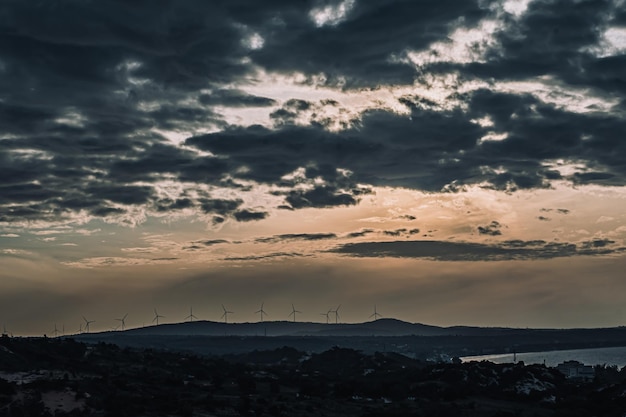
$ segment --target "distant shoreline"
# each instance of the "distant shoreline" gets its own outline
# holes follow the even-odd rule
[[[460,357],[463,362],[482,361],[488,361],[499,364],[504,363],[514,363],[514,358],[519,362],[523,362],[526,364],[545,364],[553,367],[562,362],[569,360],[576,360],[587,365],[614,365],[620,367],[626,366],[626,346],[612,346],[608,347],[573,349],[565,349],[527,352],[507,353],[502,353],[486,355],[476,355]]]

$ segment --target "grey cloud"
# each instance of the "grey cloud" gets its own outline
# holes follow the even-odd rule
[[[276,252],[278,253],[273,253],[261,255],[255,255],[240,257],[228,257],[223,260],[230,261],[249,261],[269,259],[276,258],[288,258],[301,257],[308,256],[299,253],[289,252]]]
[[[557,214],[566,215],[570,213],[570,211],[569,209],[559,208],[555,209],[547,208],[542,208],[541,207],[540,212],[546,212],[546,213],[555,211]]]
[[[353,238],[362,237],[375,232],[371,229],[364,229],[360,231],[348,233],[346,237],[351,238]]]
[[[188,245],[183,247],[183,250],[189,251],[193,251],[205,249],[205,248],[221,244],[227,244],[232,243],[227,240],[221,239],[213,239],[211,240],[195,241]]]
[[[500,223],[496,221],[492,221],[489,225],[485,226],[478,226],[477,228],[478,232],[482,235],[497,236],[502,234],[501,230],[501,225]]]
[[[212,213],[217,215],[213,217],[213,223],[216,224],[223,223],[227,217],[233,218],[237,221],[242,222],[246,222],[265,219],[270,214],[266,212],[260,212],[240,208],[244,201],[240,199],[230,200],[215,198],[200,198],[198,201],[200,208],[203,212],[208,214]]]
[[[145,186],[126,186],[122,187],[104,186],[90,186],[85,190],[88,195],[118,203],[128,205],[135,205],[144,204],[149,201],[153,194],[152,188]]]
[[[604,248],[611,245],[615,243],[615,241],[607,239],[596,239],[589,241],[585,241],[581,243],[581,247],[584,249],[591,249]]]
[[[526,96],[491,92],[486,90],[478,90],[472,94],[470,105],[476,117],[489,116],[495,121],[494,131],[507,133],[507,138],[501,141],[484,142],[472,151],[472,156],[488,165],[495,161],[501,161],[508,171],[492,182],[500,188],[509,181],[513,181],[520,188],[547,187],[550,180],[562,178],[559,174],[542,166],[541,161],[555,159],[586,161],[588,172],[578,172],[567,178],[574,183],[593,183],[607,185],[622,185],[626,177],[626,166],[616,156],[626,149],[619,132],[626,128],[626,121],[618,115],[599,113],[582,114],[569,112],[541,102],[537,99]]]
[[[219,244],[230,243],[229,241],[222,239],[213,239],[215,240],[210,240],[195,242],[206,246],[211,246]]]
[[[385,235],[392,236],[399,236],[403,234],[408,233],[408,230],[405,228],[400,228],[402,229],[391,230],[387,230],[383,231],[384,236]]]
[[[571,243],[548,243],[536,241],[527,242],[519,241],[512,241],[502,244],[484,244],[461,242],[439,241],[395,241],[391,242],[370,242],[342,244],[328,252],[355,257],[362,257],[421,258],[442,261],[494,261],[544,259],[588,255],[605,255],[624,251],[624,248],[609,248],[599,244],[598,246],[582,244],[580,248]]]
[[[455,160],[459,153],[474,148],[482,130],[458,112],[438,112],[415,109],[411,118],[383,111],[372,111],[365,114],[359,126],[341,132],[329,132],[318,126],[301,127],[288,125],[272,130],[257,126],[246,128],[232,128],[216,133],[187,139],[187,144],[226,157],[233,167],[245,166],[249,170],[235,175],[242,178],[271,183],[282,183],[282,177],[301,167],[315,166],[322,171],[307,173],[312,180],[321,173],[328,185],[307,191],[295,190],[288,194],[288,202],[295,208],[356,204],[357,196],[368,190],[359,190],[355,184],[392,185],[437,191],[458,177],[475,177],[480,175],[477,167],[464,165]],[[348,178],[338,175],[336,168],[348,169],[354,174]]]
[[[156,210],[160,212],[167,212],[175,210],[179,210],[189,208],[193,208],[194,204],[192,200],[188,198],[182,198],[174,200],[169,199],[165,199],[159,200],[155,202],[156,206]]]
[[[322,240],[333,239],[337,238],[337,235],[333,233],[301,233],[297,234],[284,234],[268,237],[259,238],[255,239],[255,242],[264,243],[273,243],[288,240],[296,240],[315,241]]]
[[[234,212],[234,217],[237,221],[244,222],[262,220],[268,217],[269,213],[265,212],[258,212],[247,210],[242,210]]]
[[[351,193],[342,192],[334,187],[330,187],[317,187],[312,190],[306,191],[289,191],[285,199],[290,206],[296,209],[310,207],[322,208],[327,207],[356,205],[358,201]]]
[[[267,24],[259,29],[265,40],[265,47],[250,54],[253,60],[268,69],[288,73],[297,71],[306,74],[326,74],[326,84],[338,84],[343,82],[344,87],[375,86],[382,84],[411,84],[416,76],[415,69],[399,60],[390,60],[393,55],[400,57],[409,49],[422,49],[434,41],[444,39],[461,18],[470,25],[489,13],[473,1],[446,0],[436,3],[397,1],[381,2],[362,0],[357,2],[341,24],[316,28],[307,15],[292,14],[278,26]]]
[[[226,215],[236,210],[243,204],[243,200],[239,199],[234,200],[216,199],[205,199],[200,201],[202,210],[206,213],[214,213],[222,215]]]
[[[270,98],[251,95],[236,89],[231,90],[217,90],[209,94],[203,94],[198,97],[199,102],[205,105],[219,105],[231,107],[265,107],[275,105],[276,101]]]
[[[509,240],[501,243],[500,242],[500,246],[507,247],[516,248],[535,247],[539,247],[543,246],[547,244],[547,242],[543,240],[533,240],[529,241],[515,240]]]

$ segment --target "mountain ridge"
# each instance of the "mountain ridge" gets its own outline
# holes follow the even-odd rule
[[[366,336],[370,337],[383,336],[479,336],[548,331],[556,331],[560,329],[541,329],[494,327],[460,326],[443,327],[419,323],[412,323],[392,318],[383,318],[360,323],[331,323],[280,321],[228,323],[204,320],[175,323],[168,323],[124,330],[87,333],[81,335],[93,335],[114,333],[129,336],[277,336],[312,336],[316,337],[331,336]]]

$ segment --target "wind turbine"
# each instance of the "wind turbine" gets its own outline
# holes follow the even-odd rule
[[[376,305],[374,305],[374,313],[369,316],[369,318],[370,318],[374,317],[374,321],[375,321],[379,318],[377,317],[382,317],[381,314],[377,313]]]
[[[338,324],[339,314],[338,312],[341,306],[341,304],[334,310],[329,310],[329,313],[334,313],[335,315],[335,323]]]
[[[123,331],[125,330],[125,320],[128,315],[128,313],[127,313],[121,318],[116,318],[115,320],[120,322],[122,332]]]
[[[193,322],[194,317],[197,321],[197,318],[193,313],[192,307],[190,307],[190,313],[186,318],[185,316],[185,320],[189,319],[190,322]]]
[[[6,329],[6,324],[3,324],[3,331],[2,335],[4,336],[8,336],[7,327]]]
[[[92,321],[87,320],[83,315],[82,317],[85,322],[85,327],[84,329],[85,333],[89,333],[90,331],[90,324],[96,322],[92,320]]]
[[[264,314],[267,315],[263,308],[264,307],[264,303],[262,302],[260,309],[255,312],[255,314],[260,314],[261,322],[263,322],[263,316]]]
[[[222,303],[222,307],[224,312],[221,318],[224,318],[224,322],[227,323],[228,323],[227,318],[228,318],[228,314],[234,314],[234,312],[230,311],[229,311],[225,308],[223,304]]]
[[[329,317],[331,310],[329,310],[325,313],[321,313],[319,314],[326,317],[326,324],[329,324]]]
[[[165,316],[161,315],[159,315],[155,307],[154,311],[155,315],[152,322],[154,323],[156,320],[156,324],[158,327],[159,323],[159,318],[165,318]]]
[[[56,323],[55,322],[54,327],[53,333],[54,337],[57,337],[60,332],[57,327]]]
[[[293,315],[293,321],[296,322],[296,314],[299,313],[303,313],[300,311],[296,310],[293,303],[292,304],[292,311],[289,315],[289,317]]]

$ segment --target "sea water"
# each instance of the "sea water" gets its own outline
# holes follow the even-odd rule
[[[604,365],[611,366],[615,365],[620,368],[626,366],[626,347],[613,347],[609,348],[601,348],[551,351],[533,352],[518,353],[515,355],[517,362],[522,361],[526,364],[544,364],[547,366],[554,367],[558,364],[570,360],[575,360],[588,365]],[[505,354],[485,355],[461,357],[462,362],[477,361],[489,361],[495,363],[514,363],[514,353]]]

